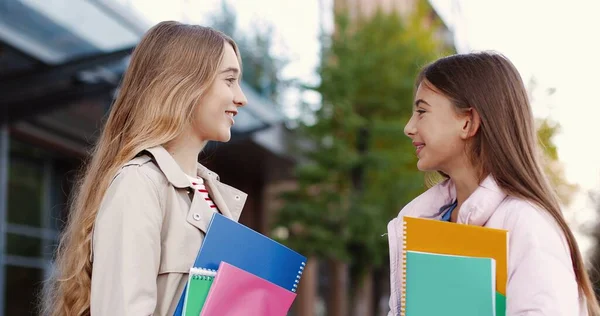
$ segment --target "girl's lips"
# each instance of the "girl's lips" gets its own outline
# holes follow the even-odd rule
[[[232,126],[233,125],[235,124],[234,115],[235,117],[236,113],[230,111],[226,111],[225,114],[225,116],[229,118],[231,122]]]
[[[419,142],[413,142],[413,146],[415,146],[416,150],[416,154],[418,155],[423,148],[424,146],[425,148],[425,143]]]
[[[416,147],[416,154],[418,155],[425,146],[426,145],[420,145]]]

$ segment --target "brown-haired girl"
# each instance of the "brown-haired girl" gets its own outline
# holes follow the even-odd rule
[[[504,229],[509,231],[509,251],[507,297],[507,316],[568,316],[599,315],[598,304],[576,241],[562,214],[557,197],[541,167],[533,117],[526,90],[518,71],[508,59],[497,53],[482,52],[455,55],[440,59],[425,67],[417,79],[413,114],[405,129],[405,133],[412,141],[418,157],[417,167],[423,171],[437,171],[447,179],[425,192],[402,209],[398,217],[389,223],[392,293],[390,301],[391,315],[400,315],[400,299],[402,295],[399,276],[401,260],[397,260],[401,245],[402,216],[426,217],[458,223]]]

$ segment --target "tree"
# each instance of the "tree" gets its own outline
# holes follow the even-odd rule
[[[224,0],[222,0],[220,11],[213,16],[210,23],[213,28],[217,29],[230,36],[237,44],[242,58],[243,76],[243,81],[257,92],[277,104],[280,96],[283,91],[294,82],[287,80],[283,80],[280,74],[282,69],[286,66],[289,60],[285,54],[277,57],[273,51],[274,44],[273,40],[274,36],[273,28],[270,24],[263,21],[255,22],[251,28],[254,32],[246,33],[240,32],[237,28],[237,17],[234,9]]]
[[[308,162],[297,167],[298,189],[284,194],[285,206],[280,210],[277,221],[279,225],[290,228],[289,237],[282,241],[306,255],[350,262],[352,269],[352,280],[360,280],[362,275],[387,261],[387,238],[383,236],[388,221],[397,215],[399,209],[424,189],[423,176],[417,171],[414,149],[403,133],[403,128],[411,115],[415,78],[421,66],[445,52],[435,36],[435,27],[424,27],[431,11],[426,1],[421,1],[414,13],[408,17],[378,12],[373,16],[352,21],[342,12],[335,15],[336,31],[328,40],[319,70],[322,82],[314,88],[323,98],[321,108],[312,113],[316,119],[314,124],[302,124],[298,131],[311,145],[301,153]]]
[[[566,205],[570,204],[572,198],[574,194],[578,189],[577,185],[568,182],[564,174],[564,168],[558,157],[558,151],[553,139],[561,129],[559,124],[548,119],[538,120],[537,134],[539,143],[543,150],[543,168],[549,178],[551,184],[557,193],[562,203]]]
[[[220,11],[214,14],[210,19],[210,26],[224,33],[229,36],[237,42],[243,38],[239,33],[237,29],[237,16],[235,10],[228,4],[226,0],[221,1]]]
[[[572,198],[574,194],[578,189],[577,185],[568,182],[564,173],[564,167],[559,159],[557,147],[554,142],[554,138],[560,131],[560,124],[548,118],[540,118],[536,120],[537,136],[538,142],[542,150],[542,166],[549,179],[551,184],[557,193],[561,202],[566,205],[570,204]],[[549,106],[541,103],[550,103],[550,99],[556,92],[556,88],[550,87],[542,90],[540,85],[534,76],[529,81],[527,85],[528,96],[532,104],[538,103],[539,106]]]

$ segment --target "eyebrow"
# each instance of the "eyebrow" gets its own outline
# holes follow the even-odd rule
[[[420,103],[423,103],[429,106],[432,106],[424,100],[423,99],[419,99],[415,101],[414,106],[417,107],[418,107]]]
[[[226,68],[220,71],[221,74],[229,72],[233,72],[234,74],[238,74],[240,72],[238,68],[234,67],[229,67],[227,68]]]

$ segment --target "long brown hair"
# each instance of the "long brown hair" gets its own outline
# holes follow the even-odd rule
[[[90,259],[92,233],[99,206],[111,180],[122,165],[147,148],[167,143],[179,136],[190,121],[194,107],[216,77],[226,44],[231,44],[239,58],[237,46],[231,38],[211,28],[166,21],[156,25],[147,32],[133,52],[119,92],[102,133],[78,182],[74,186],[75,191],[71,198],[69,218],[59,244],[53,274],[46,284],[41,309],[42,315],[55,316],[77,316],[90,314],[90,299],[92,263]]]
[[[507,194],[530,201],[538,205],[552,216],[563,231],[569,246],[573,268],[578,285],[580,296],[585,298],[589,315],[600,315],[600,310],[595,294],[576,241],[562,214],[558,198],[540,165],[540,153],[534,125],[534,119],[525,87],[519,73],[512,63],[503,55],[492,52],[475,53],[454,55],[440,59],[424,67],[417,79],[416,85],[423,83],[442,93],[451,100],[459,113],[473,107],[479,114],[481,121],[480,128],[469,147],[469,152],[472,163],[479,168],[481,178],[490,173]]]

